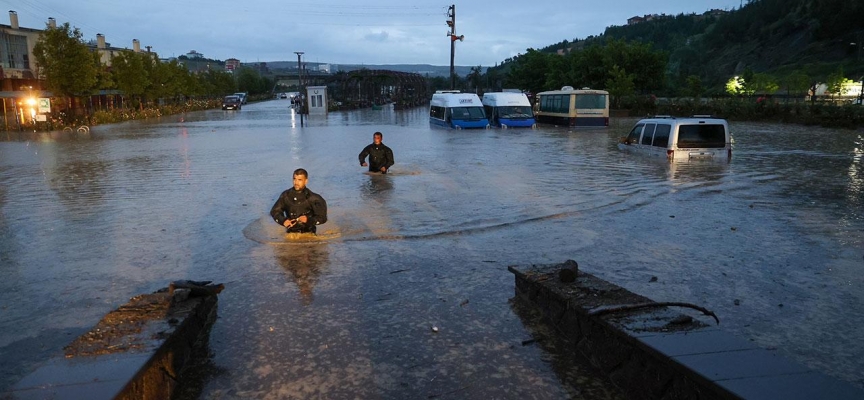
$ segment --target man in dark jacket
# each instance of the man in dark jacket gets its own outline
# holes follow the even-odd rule
[[[382,143],[383,135],[380,131],[373,134],[373,143],[365,147],[359,155],[359,159],[361,166],[368,166],[370,172],[380,172],[385,175],[389,169],[394,163],[393,151],[387,146]],[[366,160],[367,155],[369,158],[369,162],[367,165]]]
[[[307,171],[303,169],[296,169],[293,174],[293,187],[281,193],[278,199],[271,209],[270,216],[278,223],[286,227],[286,232],[296,232],[301,233],[308,232],[315,233],[317,225],[325,223],[327,219],[327,208],[325,200],[319,195],[306,188],[308,177]]]

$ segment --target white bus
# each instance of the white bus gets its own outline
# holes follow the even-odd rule
[[[535,116],[538,122],[575,127],[606,127],[609,123],[609,95],[607,91],[584,88],[577,90],[565,85],[561,90],[537,93],[537,100]]]
[[[489,128],[489,122],[486,116],[481,100],[476,94],[470,93],[461,93],[458,91],[437,91],[432,97],[430,108],[430,124],[457,129],[461,129],[480,128],[484,129]]]
[[[487,116],[492,126],[498,126],[503,128],[514,127],[536,127],[533,110],[530,102],[524,93],[504,92],[493,92],[484,94],[482,101]]]

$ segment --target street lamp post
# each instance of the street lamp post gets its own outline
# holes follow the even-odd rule
[[[298,84],[300,91],[299,96],[301,100],[300,105],[299,111],[300,117],[300,122],[301,128],[304,124],[303,117],[305,106],[305,91],[303,86],[302,73],[301,56],[305,53],[301,51],[296,51],[298,52],[294,52],[298,58]]]

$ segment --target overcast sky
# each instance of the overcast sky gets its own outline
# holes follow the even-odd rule
[[[491,66],[530,48],[541,48],[557,42],[601,34],[607,26],[625,24],[629,17],[647,14],[701,13],[714,8],[730,10],[740,6],[742,0],[539,0],[513,0],[446,2],[398,0],[339,1],[219,0],[0,0],[3,10],[16,10],[21,27],[43,29],[49,17],[81,29],[85,39],[95,39],[97,33],[103,34],[112,46],[132,48],[132,39],[139,39],[142,46],[150,46],[162,57],[180,56],[194,49],[209,58],[224,60],[233,57],[245,62],[268,61],[296,61],[295,51],[304,51],[303,61],[337,64],[418,64],[449,65],[450,47],[446,23],[448,5],[456,4],[456,34],[465,36],[464,42],[456,42],[455,64],[467,66]],[[3,24],[10,24],[7,16],[0,18]]]

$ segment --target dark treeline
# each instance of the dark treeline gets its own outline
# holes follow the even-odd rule
[[[632,74],[635,93],[650,93],[667,97],[702,95],[724,95],[729,78],[747,73],[775,82],[778,90],[789,89],[783,82],[807,80],[810,86],[819,82],[827,82],[830,76],[840,74],[857,82],[864,74],[864,2],[844,0],[750,0],[742,7],[718,16],[712,14],[665,16],[633,25],[608,27],[601,35],[559,42],[538,50],[529,49],[523,54],[506,60],[500,65],[489,69],[487,73],[504,76],[503,84],[534,91],[560,88],[558,77],[569,79],[568,85],[603,88],[605,80],[585,68],[611,68],[606,52],[624,47],[648,46],[641,49],[651,64],[663,59],[663,78],[643,76],[637,61],[626,65],[617,61],[619,72],[607,72],[607,79],[618,74],[618,81]],[[550,56],[546,61],[539,61],[538,53]],[[546,67],[541,73],[533,70],[537,67]]]

